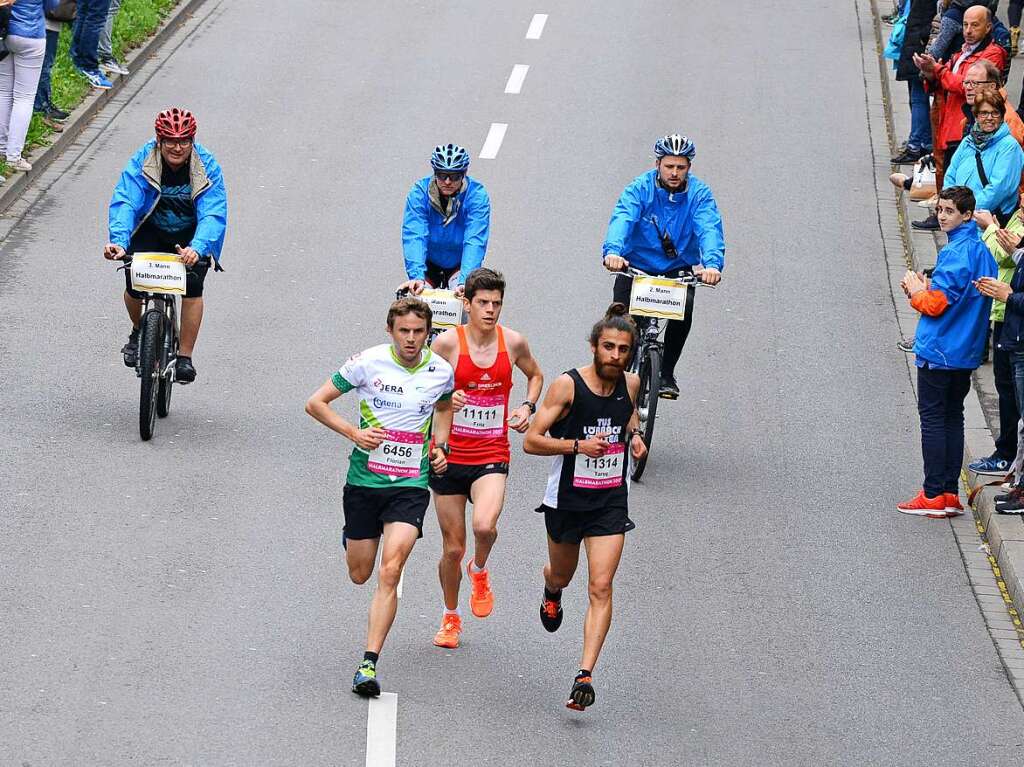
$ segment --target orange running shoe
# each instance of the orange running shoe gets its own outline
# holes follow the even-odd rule
[[[466,569],[467,573],[472,582],[472,591],[470,597],[470,605],[472,612],[476,617],[481,618],[489,616],[493,610],[494,596],[489,583],[489,573],[487,569],[476,572],[472,571],[473,558],[467,562]]]
[[[964,513],[964,508],[960,502],[958,493],[952,493],[948,492],[944,494],[945,502],[945,510],[948,517],[958,516]]]
[[[931,498],[927,497],[922,489],[912,500],[897,504],[897,510],[902,513],[932,518],[945,519],[947,515],[947,506],[945,494],[941,494]]]
[[[460,615],[453,613],[444,613],[441,627],[434,637],[433,642],[435,646],[453,649],[459,647],[459,639],[462,629]]]

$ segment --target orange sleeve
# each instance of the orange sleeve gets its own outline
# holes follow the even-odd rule
[[[948,308],[949,303],[944,293],[940,290],[925,290],[917,293],[911,298],[910,303],[914,309],[923,314],[934,317],[941,315]]]

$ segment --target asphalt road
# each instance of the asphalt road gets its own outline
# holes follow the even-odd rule
[[[370,591],[347,582],[340,549],[342,479],[349,447],[302,413],[303,401],[350,353],[383,341],[384,310],[401,274],[400,221],[403,197],[437,142],[453,140],[478,153],[492,121],[510,126],[496,160],[474,160],[471,170],[491,191],[494,224],[487,262],[509,277],[505,323],[526,332],[549,378],[588,359],[584,335],[610,299],[611,282],[597,266],[607,217],[621,188],[650,165],[653,138],[678,129],[698,142],[694,172],[712,185],[725,216],[728,251],[724,286],[698,295],[693,334],[679,369],[685,397],[663,407],[649,470],[631,495],[634,521],[616,586],[615,621],[596,673],[598,703],[583,716],[562,708],[579,653],[586,588],[582,579],[566,592],[564,628],[550,636],[537,624],[545,532],[537,514],[547,462],[517,453],[491,571],[498,605],[485,622],[467,616],[462,649],[442,652],[429,643],[440,617],[437,522],[429,521],[406,572],[399,616],[379,665],[384,689],[398,694],[398,764],[803,765],[1019,764],[1024,715],[993,650],[947,523],[903,518],[892,509],[921,482],[916,409],[897,335],[875,214],[857,22],[853,3],[829,0],[809,14],[804,3],[501,3],[210,2],[211,17],[191,25],[141,95],[123,109],[73,172],[64,175],[0,252],[0,763],[22,765],[362,765],[368,706],[348,690],[362,647]],[[176,392],[172,413],[148,445],[137,439],[137,383],[117,355],[128,329],[120,303],[120,276],[100,258],[110,191],[127,157],[148,137],[154,112],[176,102],[198,113],[201,139],[224,165],[232,207],[224,274],[207,279],[208,312],[195,359],[200,379]],[[513,64],[531,65],[520,95],[502,93]],[[523,39],[534,12],[551,14],[540,40]]]

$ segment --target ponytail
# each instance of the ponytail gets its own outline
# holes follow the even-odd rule
[[[627,333],[632,337],[631,345],[635,347],[637,340],[637,328],[625,305],[620,302],[613,302],[607,309],[603,318],[594,324],[591,331],[589,340],[592,346],[596,346],[603,331],[608,330],[613,330]]]

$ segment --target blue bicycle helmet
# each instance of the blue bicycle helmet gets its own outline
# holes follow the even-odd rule
[[[695,155],[695,145],[685,136],[678,134],[671,134],[658,139],[654,146],[654,150],[657,157],[661,158],[667,155],[685,157],[692,160]]]
[[[431,164],[434,170],[445,172],[466,172],[470,163],[469,153],[463,147],[449,143],[449,144],[436,146],[431,157]]]

